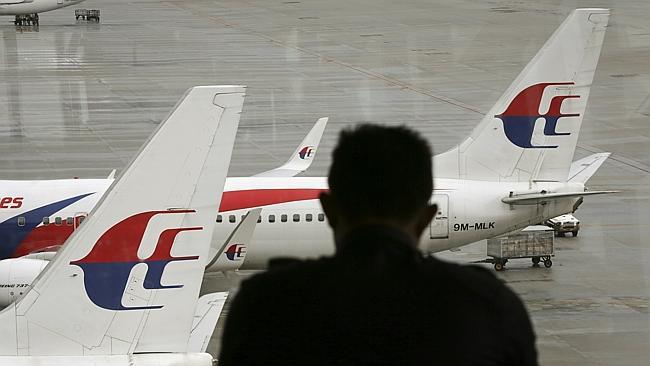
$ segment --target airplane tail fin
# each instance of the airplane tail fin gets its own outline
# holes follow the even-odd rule
[[[217,213],[228,169],[246,88],[239,86],[205,86],[191,88],[109,190],[84,222],[66,242],[51,262],[38,277],[22,299],[0,313],[0,355],[52,356],[57,355],[123,355],[139,353],[187,352],[191,327]]]
[[[328,121],[328,117],[318,118],[317,121],[298,147],[290,157],[286,163],[281,166],[271,170],[254,175],[257,177],[292,177],[307,170],[313,161],[325,128]]]
[[[576,161],[572,163],[569,171],[568,180],[570,182],[576,182],[584,184],[591,178],[604,162],[611,154],[609,153],[596,153]]]
[[[257,208],[247,212],[240,223],[237,225],[231,234],[220,247],[215,247],[211,245],[210,252],[210,261],[206,266],[206,272],[229,271],[234,271],[239,269],[245,261],[246,254],[251,242],[255,229],[261,214],[262,208]]]
[[[456,147],[434,158],[436,177],[498,181],[566,181],[573,156],[609,17],[609,9],[576,9],[565,20],[504,93],[466,140]]]

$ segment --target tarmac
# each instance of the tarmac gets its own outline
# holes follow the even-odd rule
[[[619,194],[587,198],[576,214],[583,222],[579,237],[557,238],[553,268],[533,268],[528,260],[509,262],[506,271],[497,274],[522,297],[531,315],[538,338],[540,365],[647,365],[650,356],[650,69],[650,6],[645,0],[603,1],[390,1],[376,0],[224,1],[184,0],[160,1],[88,0],[75,8],[101,9],[101,23],[75,21],[73,6],[40,15],[40,27],[14,27],[11,17],[0,17],[0,169],[2,179],[98,178],[124,167],[189,86],[204,84],[245,84],[248,90],[229,176],[247,176],[282,164],[318,117],[331,117],[315,162],[305,176],[325,175],[339,130],[361,122],[409,125],[424,134],[439,153],[463,139],[574,7],[608,7],[613,9],[576,152],[576,159],[602,150],[613,153],[589,183],[590,188],[621,190]],[[448,260],[467,262],[485,257],[485,241],[439,255]],[[204,285],[204,291],[231,286],[244,274],[233,274],[228,281],[212,275]],[[217,357],[225,310],[208,350]]]

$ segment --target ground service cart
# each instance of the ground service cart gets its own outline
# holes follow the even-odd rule
[[[487,255],[493,258],[491,261],[494,265],[495,270],[500,271],[504,269],[509,259],[532,258],[533,265],[538,266],[541,261],[547,269],[552,266],[552,258],[554,255],[554,230],[544,225],[537,225],[535,226],[530,226],[520,231],[489,239],[487,242]]]
[[[565,214],[545,221],[544,224],[554,229],[556,236],[564,237],[567,232],[571,232],[574,237],[578,236],[578,233],[580,229],[580,221],[576,217],[571,214]]]
[[[76,20],[79,20],[80,18],[84,20],[89,21],[93,20],[99,22],[100,18],[100,10],[94,9],[76,9],[75,12],[75,16]]]

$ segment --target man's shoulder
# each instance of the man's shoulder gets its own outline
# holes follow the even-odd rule
[[[516,296],[510,288],[490,270],[475,264],[459,264],[437,259],[433,257],[426,257],[423,264],[424,272],[426,273],[429,280],[435,283],[443,283],[459,292],[464,292],[471,296],[479,296],[485,300],[491,302],[497,301],[500,302],[510,299],[514,300]]]
[[[438,259],[432,256],[424,257],[423,266],[431,271],[432,273],[437,275],[448,276],[459,279],[467,279],[472,281],[501,283],[501,281],[489,270],[481,266],[473,264],[461,264]]]
[[[270,285],[293,286],[308,285],[316,277],[322,276],[328,272],[327,268],[333,266],[333,257],[323,257],[316,259],[301,259],[289,257],[278,257],[270,260],[266,271],[256,274],[244,281],[243,285],[248,288],[257,287],[266,288]]]

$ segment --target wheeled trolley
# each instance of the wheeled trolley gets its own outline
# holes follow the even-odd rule
[[[30,14],[16,15],[15,17],[14,24],[17,26],[27,26],[31,25],[35,26],[39,26],[39,17],[37,13],[33,13],[35,14]]]
[[[85,20],[88,14],[88,10],[86,9],[76,9],[75,12],[75,16],[76,20],[82,19]]]
[[[99,22],[100,20],[100,10],[94,9],[89,9],[86,18],[87,21],[95,20],[93,21]]]
[[[553,229],[546,226],[539,225],[537,226],[530,226],[518,232],[513,233],[489,239],[487,242],[487,255],[493,258],[490,262],[494,264],[495,270],[502,271],[509,260],[514,259],[530,258],[534,266],[538,266],[541,262],[547,268],[551,267],[553,263],[551,259],[554,255],[554,233]]]
[[[75,12],[75,16],[76,20],[82,19],[83,20],[89,21],[93,20],[99,22],[100,18],[100,10],[94,9],[76,9]]]

